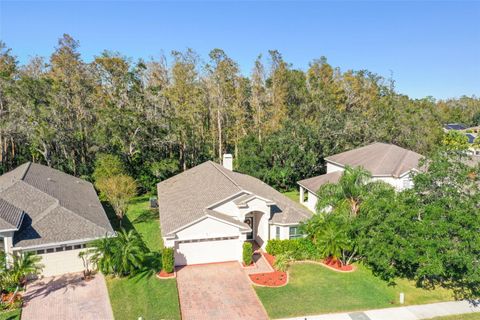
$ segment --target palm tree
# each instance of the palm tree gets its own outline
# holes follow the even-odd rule
[[[339,213],[345,213],[351,217],[356,217],[359,213],[361,201],[366,192],[365,186],[367,185],[371,178],[371,174],[363,168],[353,168],[347,166],[338,183],[328,183],[322,186],[317,193],[318,200],[317,207],[317,212],[324,212],[329,209],[333,209]]]
[[[331,257],[336,260],[340,260],[343,264],[347,264],[343,259],[344,255],[344,251],[350,247],[350,246],[346,231],[342,226],[330,222],[325,224],[325,228],[318,235],[316,240],[316,244],[319,249],[320,254],[324,257]]]
[[[133,229],[128,231],[121,229],[115,237],[110,238],[106,237],[98,240],[92,243],[93,250],[92,251],[91,260],[97,268],[99,270],[106,274],[114,274],[118,276],[123,276],[140,271],[143,266],[148,251],[140,235]]]
[[[40,263],[41,257],[31,252],[26,252],[18,255],[13,255],[13,262],[12,267],[10,271],[13,275],[16,282],[19,283],[23,282],[27,276],[32,275],[38,275],[44,267]]]
[[[139,234],[134,230],[125,231],[123,228],[117,235],[115,239],[115,243],[113,255],[113,264],[117,275],[127,275],[138,271],[142,266],[147,250]]]

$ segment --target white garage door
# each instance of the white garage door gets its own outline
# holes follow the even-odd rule
[[[202,264],[207,263],[231,261],[238,261],[240,257],[241,244],[238,237],[225,237],[223,238],[207,239],[183,241],[175,241],[175,264],[178,265]]]
[[[59,275],[67,273],[80,272],[84,270],[83,262],[81,258],[78,257],[79,252],[83,250],[81,249],[79,250],[72,250],[39,254],[42,259],[40,262],[44,267],[42,271],[42,275],[47,277]]]

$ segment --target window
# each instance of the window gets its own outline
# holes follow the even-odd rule
[[[298,227],[290,227],[289,230],[289,239],[294,239],[303,237],[302,236],[302,234],[300,232]]]
[[[36,254],[37,252],[37,254],[41,254],[45,253],[45,250],[37,250]]]
[[[65,249],[67,251],[71,250],[74,248],[71,246],[66,246]]]
[[[56,250],[56,252],[63,251],[64,251],[64,247],[57,247]]]
[[[46,249],[46,253],[53,253],[55,249],[53,248],[48,248],[50,249]]]
[[[277,226],[276,229],[276,239],[280,239],[280,227]]]
[[[74,249],[81,249],[82,245],[76,245],[75,244]]]

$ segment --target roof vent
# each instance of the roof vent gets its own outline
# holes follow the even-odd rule
[[[223,164],[224,168],[225,168],[231,171],[233,170],[233,156],[230,154],[224,154],[223,157]]]

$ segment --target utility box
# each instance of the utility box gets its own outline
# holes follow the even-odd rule
[[[158,202],[157,197],[150,197],[149,201],[150,205],[150,209],[154,209],[158,208]]]

